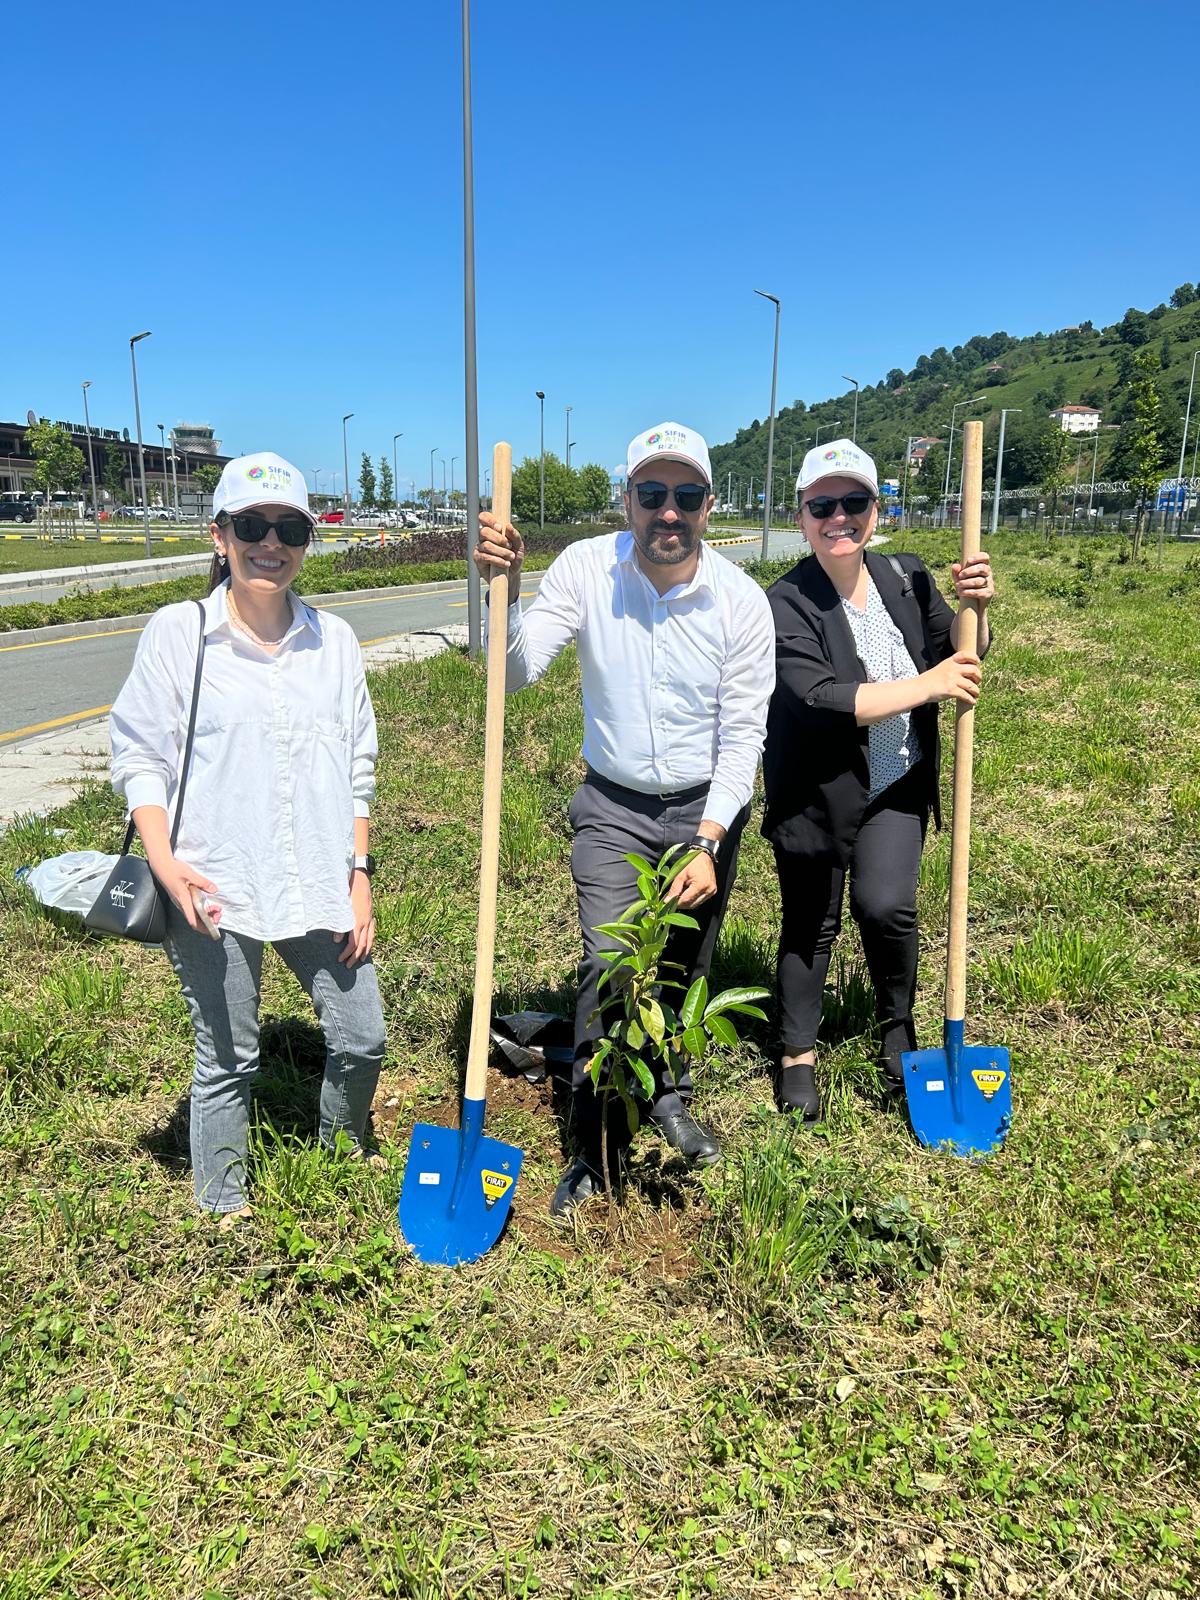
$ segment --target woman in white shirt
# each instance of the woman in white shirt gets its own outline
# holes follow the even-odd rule
[[[182,986],[197,1039],[191,1101],[191,1146],[197,1203],[229,1224],[249,1215],[246,1173],[251,1086],[258,1068],[259,1000],[263,946],[269,941],[311,996],[328,1050],[320,1100],[319,1136],[323,1145],[359,1157],[384,1050],[384,1022],[371,952],[374,938],[368,827],[377,747],[375,722],[358,642],[343,619],[311,609],[290,591],[313,531],[303,474],[276,455],[262,453],[229,461],[214,492],[214,563],[204,622],[205,647],[193,748],[174,852],[169,831],[187,730],[200,626],[194,603],[170,605],[151,617],[111,716],[113,786],[124,796],[156,878],[169,900],[165,948]]]

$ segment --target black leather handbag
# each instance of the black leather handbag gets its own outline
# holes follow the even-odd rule
[[[118,860],[91,909],[82,920],[89,930],[147,944],[160,944],[166,930],[166,897],[144,858],[130,852],[136,829],[131,818]],[[202,602],[196,601],[200,616],[200,630],[187,735],[180,773],[174,820],[170,838],[172,853],[176,844],[193,743],[205,645],[205,612]]]

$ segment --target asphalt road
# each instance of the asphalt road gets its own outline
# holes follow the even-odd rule
[[[71,635],[61,638],[5,645],[0,633],[0,744],[9,746],[57,727],[68,727],[106,714],[130,669],[142,624],[115,632]],[[344,616],[362,643],[373,643],[399,634],[466,622],[466,583],[449,588],[405,588],[381,598],[363,599],[350,594],[324,603],[322,607]],[[797,534],[772,533],[772,556],[799,554],[804,545]],[[722,553],[738,561],[758,555],[757,534],[738,545],[723,546]],[[525,576],[521,592],[530,596],[536,589],[539,573]]]

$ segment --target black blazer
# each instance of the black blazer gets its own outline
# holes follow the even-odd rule
[[[869,729],[855,722],[854,705],[858,684],[868,681],[836,589],[814,556],[808,556],[767,591],[776,627],[777,685],[769,708],[764,756],[765,811],[762,832],[777,848],[800,856],[846,864],[866,808],[869,785]],[[922,561],[911,553],[897,555],[905,576],[899,577],[888,558],[869,550],[864,554],[868,572],[920,672],[951,656],[950,628],[955,616]],[[940,826],[938,707],[934,703],[912,711],[913,728],[919,739],[928,802]]]

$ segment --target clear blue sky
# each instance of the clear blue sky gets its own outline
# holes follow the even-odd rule
[[[871,382],[933,347],[1002,328],[1016,335],[1150,307],[1200,271],[1193,107],[1185,76],[1199,30],[1190,0],[1072,7],[1042,0],[985,6],[694,0],[669,6],[563,0],[476,0],[473,4],[481,459],[505,436],[519,458],[538,449],[536,388],[546,390],[547,446],[563,453],[565,403],[573,405],[574,462],[618,463],[632,431],[674,417],[720,441],[769,408],[772,308],[751,293],[758,286],[783,298],[779,404],[844,392],[843,372]],[[304,468],[341,469],[341,415],[350,410],[351,476],[363,448],[378,459],[400,429],[400,485],[427,483],[430,447],[463,461],[460,33],[458,0],[108,9],[69,3],[11,8],[4,24],[5,175],[0,416],[78,418],[83,378],[97,425],[133,427],[128,336],[153,330],[138,348],[144,424],[210,421],[228,449],[274,448]]]

